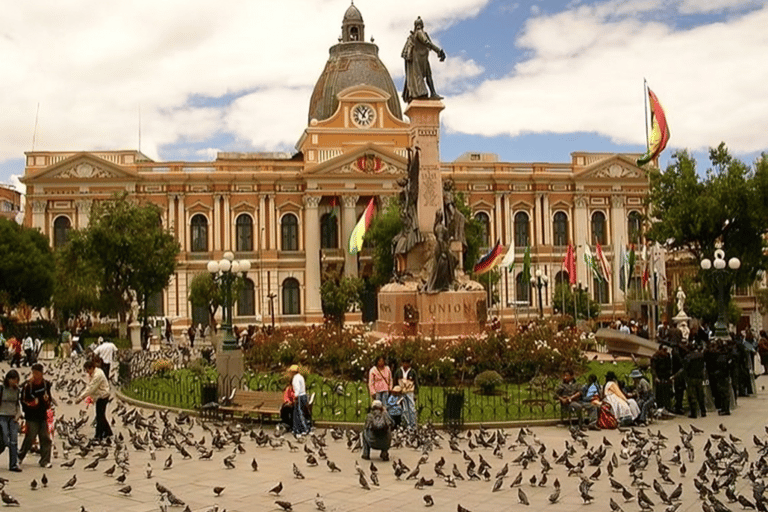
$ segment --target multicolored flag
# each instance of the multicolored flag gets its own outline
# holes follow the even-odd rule
[[[594,277],[600,281],[605,281],[598,267],[597,260],[593,257],[589,244],[585,244],[584,260],[587,267],[593,273]]]
[[[648,140],[648,149],[645,155],[637,160],[637,165],[641,166],[655,159],[665,148],[669,140],[670,134],[664,111],[656,95],[648,88],[648,93],[651,111],[651,130]]]
[[[337,218],[339,210],[338,203],[338,198],[334,195],[331,199],[331,210],[329,214],[331,218]]]
[[[568,273],[569,277],[569,285],[576,285],[576,269],[575,254],[573,244],[568,244],[567,251],[563,263],[563,269]]]
[[[619,245],[621,245],[621,250],[619,260],[620,260],[619,279],[619,287],[621,291],[626,291],[628,282],[627,278],[628,256],[623,243]]]
[[[371,198],[366,208],[352,232],[351,232],[349,240],[349,253],[353,255],[357,254],[362,248],[365,234],[369,227],[374,215],[374,211],[375,207],[374,198]]]
[[[596,254],[600,269],[602,271],[605,281],[610,281],[611,271],[610,267],[599,242],[596,242]]]
[[[493,269],[503,257],[503,247],[498,239],[495,246],[489,250],[486,254],[482,256],[474,266],[473,270],[476,275],[481,275]]]

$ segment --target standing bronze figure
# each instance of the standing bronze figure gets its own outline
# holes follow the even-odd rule
[[[402,97],[405,102],[409,104],[412,100],[425,98],[436,99],[442,99],[435,91],[428,57],[430,50],[436,52],[440,61],[444,61],[446,57],[445,52],[433,43],[424,29],[424,23],[419,16],[414,23],[414,29],[409,35],[402,52],[402,56],[405,61],[405,82]]]

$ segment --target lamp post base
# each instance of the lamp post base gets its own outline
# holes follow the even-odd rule
[[[219,376],[218,383],[218,390],[219,396],[229,396],[233,389],[241,388],[241,383],[244,373],[244,359],[241,350],[219,350],[216,355],[216,368]]]

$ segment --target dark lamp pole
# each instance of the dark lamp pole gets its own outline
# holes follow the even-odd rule
[[[715,327],[715,338],[724,339],[728,338],[727,323],[727,306],[725,292],[727,284],[730,287],[732,275],[728,270],[734,271],[738,270],[741,264],[740,260],[735,257],[730,258],[726,263],[724,250],[718,248],[714,254],[714,261],[707,258],[702,259],[700,263],[702,270],[707,271],[711,271],[711,276],[717,287],[718,317]]]
[[[215,281],[222,287],[223,293],[223,303],[222,307],[223,313],[222,324],[222,328],[224,332],[222,343],[222,350],[229,351],[237,349],[237,341],[233,335],[232,312],[232,308],[234,300],[232,290],[234,282],[240,272],[244,278],[250,269],[250,262],[247,260],[234,261],[234,255],[230,250],[224,253],[223,258],[219,261],[212,260],[208,262],[207,267],[208,272],[212,274]]]
[[[542,273],[540,269],[536,271],[535,276],[531,276],[531,285],[538,289],[539,314],[540,318],[543,318],[543,294],[542,289],[548,285],[549,278]]]

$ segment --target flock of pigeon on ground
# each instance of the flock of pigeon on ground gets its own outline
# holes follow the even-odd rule
[[[259,450],[280,450],[292,454],[280,460],[286,475],[290,466],[293,480],[322,479],[332,472],[349,479],[349,492],[364,492],[396,485],[400,492],[418,491],[424,507],[436,505],[439,510],[469,511],[455,499],[447,504],[449,493],[433,492],[441,487],[472,489],[466,492],[511,492],[510,503],[544,509],[577,491],[583,505],[594,503],[594,489],[601,487],[614,491],[608,505],[613,512],[630,510],[675,512],[683,504],[699,500],[702,512],[725,512],[735,508],[768,511],[764,479],[768,471],[768,430],[744,441],[729,433],[723,423],[717,432],[707,433],[693,425],[678,424],[679,436],[668,438],[650,429],[627,428],[611,434],[612,442],[601,432],[584,432],[575,428],[563,429],[563,444],[549,447],[527,428],[509,430],[482,428],[456,433],[440,432],[427,424],[414,431],[398,431],[393,439],[392,463],[358,461],[350,468],[329,458],[343,449],[358,454],[362,448],[359,428],[317,430],[301,438],[273,433],[273,429],[242,422],[205,421],[184,413],[150,412],[118,402],[111,414],[115,438],[103,444],[92,440],[92,416],[83,410],[75,417],[58,416],[54,441],[54,469],[29,483],[30,489],[55,488],[65,491],[78,487],[78,472],[101,472],[116,483],[115,495],[130,496],[134,489],[154,487],[161,512],[193,510],[179,494],[163,484],[163,475],[177,464],[193,460],[231,470],[278,474],[277,468],[261,468]],[[309,509],[313,505],[318,510],[344,510],[345,502],[316,494],[313,500],[301,491],[301,482],[282,481],[265,484],[263,489],[253,489],[277,510]],[[59,400],[71,403],[85,384],[77,362],[54,362],[47,370]],[[6,505],[19,505],[7,480],[2,478],[1,501]],[[226,498],[226,485],[211,485],[211,499]],[[218,505],[207,505],[197,510],[224,512]]]

